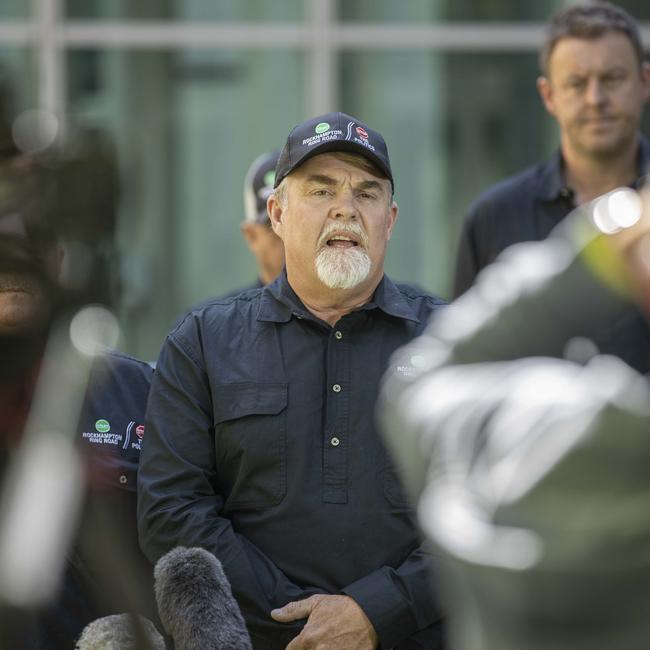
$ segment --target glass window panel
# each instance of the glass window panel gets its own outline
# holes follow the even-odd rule
[[[76,51],[68,55],[69,103],[74,123],[81,129],[92,127],[108,133],[114,139],[122,185],[117,235],[122,284],[118,308],[127,337],[126,349],[142,358],[155,358],[162,339],[178,316],[191,305],[255,281],[255,262],[248,252],[239,229],[243,218],[242,182],[249,164],[261,153],[282,145],[290,128],[303,117],[302,59],[298,51],[245,51],[185,50],[176,52]]]
[[[549,154],[558,143],[554,123],[545,113],[536,91],[537,64],[535,54],[434,54],[427,52],[346,53],[341,58],[342,108],[379,129],[387,139],[396,182],[396,199],[400,207],[400,215],[389,248],[386,271],[394,278],[418,283],[444,296],[449,296],[459,228],[469,203],[488,186]]]
[[[2,0],[0,3],[0,19],[5,18],[23,18],[29,16],[32,3],[25,0]]]
[[[201,21],[250,21],[287,22],[303,20],[305,12],[305,0],[240,0],[138,0],[138,2],[109,0],[65,0],[66,17],[77,19],[141,19],[160,20],[171,19]]]
[[[539,2],[535,0],[411,0],[407,2],[394,2],[394,0],[338,0],[337,11],[340,20],[346,22],[381,22],[392,23],[426,21],[464,21],[468,22],[497,21],[509,22],[518,21],[535,21],[544,22],[555,12],[570,4],[562,0],[552,0],[548,2]],[[615,3],[628,11],[639,21],[650,21],[650,4],[645,0],[622,0]]]
[[[24,110],[35,107],[37,102],[37,76],[34,61],[33,51],[26,48],[0,48],[0,108],[0,112],[4,112],[11,119]]]
[[[560,0],[542,3],[535,0],[518,1],[506,0],[409,0],[409,2],[395,2],[391,0],[338,0],[338,15],[341,21],[362,22],[384,22],[389,23],[431,21],[544,21],[552,13],[566,4]]]

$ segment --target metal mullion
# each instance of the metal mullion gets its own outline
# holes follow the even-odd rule
[[[338,107],[338,69],[335,62],[338,55],[337,47],[334,36],[335,29],[333,0],[311,0],[310,7],[310,18],[312,33],[310,51],[310,60],[308,82],[308,113],[313,115],[330,111]]]
[[[30,45],[37,41],[37,36],[32,23],[26,21],[14,22],[8,21],[0,21],[0,43],[3,47],[8,45],[15,46],[19,46]]]
[[[62,5],[60,0],[33,0],[34,14],[34,29],[37,39],[35,45],[37,52],[39,86],[38,90],[39,107],[53,112],[59,118],[61,127],[59,136],[62,136],[66,109],[65,84],[66,77],[64,56],[59,38]]]
[[[60,39],[67,47],[126,47],[131,48],[228,47],[232,48],[249,47],[291,47],[308,45],[312,36],[311,28],[300,24],[292,25],[271,26],[267,24],[231,23],[176,23],[143,21],[131,22],[103,22],[99,24],[95,22],[68,21],[60,28]]]

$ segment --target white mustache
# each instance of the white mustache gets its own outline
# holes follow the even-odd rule
[[[349,233],[355,236],[355,239],[365,248],[367,248],[368,242],[368,236],[360,225],[354,222],[343,222],[341,223],[331,222],[325,229],[319,238],[318,243],[319,248],[324,246],[334,233],[339,234]]]

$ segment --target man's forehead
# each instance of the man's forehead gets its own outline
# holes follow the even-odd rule
[[[588,70],[597,67],[613,67],[617,65],[637,65],[636,55],[632,44],[627,36],[619,32],[609,32],[593,38],[584,38],[569,36],[559,39],[549,57],[549,68],[556,74],[569,74],[576,70]]]
[[[381,186],[385,184],[390,185],[390,181],[359,166],[350,161],[338,157],[331,153],[323,153],[309,159],[289,175],[303,182],[329,182],[342,182],[349,179],[356,183],[362,183],[371,182]]]

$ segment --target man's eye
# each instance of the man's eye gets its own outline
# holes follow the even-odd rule
[[[361,192],[358,194],[359,198],[360,198],[368,200],[371,200],[375,198],[375,194],[374,194],[370,192]]]
[[[326,189],[316,189],[312,191],[312,195],[317,196],[327,196],[330,194],[330,190]]]
[[[585,81],[580,79],[573,79],[568,81],[568,87],[572,89],[573,90],[580,90],[584,88],[585,86]]]
[[[625,79],[625,74],[621,72],[613,72],[608,74],[603,77],[603,83],[610,85],[615,85],[621,82]]]

